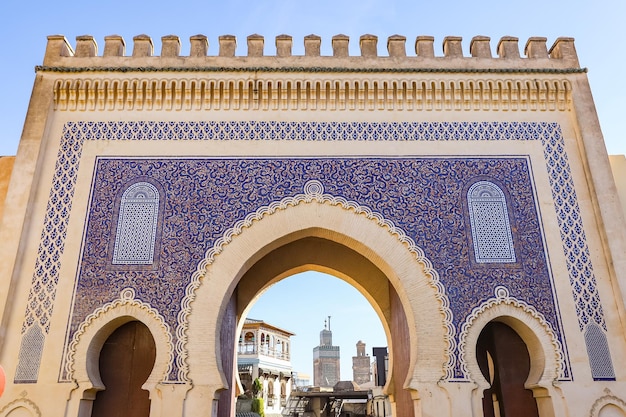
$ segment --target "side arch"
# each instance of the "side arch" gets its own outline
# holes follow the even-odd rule
[[[26,398],[21,398],[13,401],[4,406],[0,411],[0,417],[41,417],[42,415],[41,411],[37,405],[32,401]]]
[[[560,375],[564,366],[562,349],[558,339],[543,316],[531,306],[510,296],[508,290],[503,287],[497,287],[493,298],[474,309],[463,325],[461,330],[459,348],[461,363],[465,373],[470,380],[476,384],[472,397],[472,407],[475,415],[482,415],[482,400],[483,392],[490,387],[490,383],[484,377],[479,367],[477,359],[477,343],[481,332],[486,325],[491,322],[500,322],[506,324],[518,334],[527,346],[530,359],[530,372],[525,384],[526,389],[532,390],[538,405],[540,416],[554,416],[554,405],[551,399],[555,397],[555,389],[553,383]]]
[[[103,306],[87,317],[76,332],[70,345],[66,360],[66,370],[70,380],[74,380],[78,387],[79,395],[77,400],[87,399],[92,401],[96,392],[104,388],[99,371],[99,354],[104,343],[113,332],[122,325],[134,320],[140,321],[147,326],[154,340],[156,347],[156,360],[151,373],[142,387],[150,392],[150,398],[154,399],[158,397],[155,393],[158,384],[165,379],[171,366],[173,354],[172,337],[168,326],[159,313],[146,304],[135,298],[134,289],[126,288],[121,293],[120,298]]]
[[[626,416],[626,402],[620,398],[616,396],[607,388],[605,390],[605,395],[597,399],[594,403],[589,414],[590,417],[617,417]]]

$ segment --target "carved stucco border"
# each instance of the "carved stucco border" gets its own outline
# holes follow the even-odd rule
[[[135,319],[140,321],[148,327],[155,341],[156,349],[156,359],[153,369],[144,386],[152,388],[162,381],[169,372],[172,366],[174,353],[171,332],[169,326],[158,312],[148,304],[136,299],[134,290],[130,287],[121,291],[120,298],[104,305],[96,310],[83,321],[74,335],[70,344],[65,360],[65,371],[69,379],[83,385],[87,385],[86,389],[93,388],[100,389],[104,386],[99,378],[98,363],[99,355],[92,352],[97,349],[98,354],[102,344],[115,329],[125,322]]]
[[[456,359],[454,353],[456,348],[454,336],[456,332],[452,321],[453,317],[448,298],[438,274],[425,254],[405,232],[391,221],[367,207],[343,198],[324,193],[323,183],[313,180],[306,183],[304,187],[304,193],[289,197],[262,207],[238,221],[222,235],[206,253],[204,259],[200,262],[185,291],[185,296],[182,301],[182,308],[178,316],[176,352],[176,358],[179,371],[178,376],[179,381],[186,381],[188,377],[187,351],[185,347],[187,343],[188,319],[191,312],[191,305],[195,299],[196,291],[200,286],[207,267],[214,262],[216,256],[236,237],[255,222],[275,213],[301,204],[316,203],[339,207],[343,209],[365,217],[372,221],[398,239],[424,268],[424,273],[431,278],[428,283],[434,290],[443,316],[446,329],[445,344],[448,348],[447,353],[448,358],[445,368],[448,379],[452,377]]]
[[[10,402],[1,409],[0,410],[0,416],[3,417],[7,416],[13,411],[19,408],[24,408],[29,411],[30,416],[35,417],[41,417],[42,414],[38,406],[32,401],[26,398],[20,398]],[[26,397],[26,392],[22,392],[22,397]]]
[[[622,412],[626,414],[626,402],[612,393],[607,387],[604,391],[605,395],[597,399],[594,403],[589,413],[589,417],[599,417],[600,412],[605,406],[609,405],[613,405],[621,409]]]
[[[481,392],[490,386],[483,376],[476,360],[476,349],[478,337],[485,325],[494,320],[517,327],[514,322],[521,323],[524,329],[514,329],[522,338],[527,345],[531,359],[531,368],[527,383],[535,385],[543,385],[550,384],[559,377],[563,377],[566,368],[564,352],[560,342],[544,316],[529,304],[510,296],[509,292],[503,285],[495,288],[495,296],[473,309],[462,326],[459,339],[459,358],[464,374],[480,386]],[[513,319],[513,323],[506,322]]]

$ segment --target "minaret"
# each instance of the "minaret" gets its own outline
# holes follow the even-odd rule
[[[333,387],[336,383],[340,381],[340,347],[332,345],[332,332],[330,329],[330,315],[325,321],[324,328],[320,333],[320,345],[313,349],[314,371],[314,378],[313,382],[315,386],[326,387]]]
[[[356,344],[357,351],[357,355],[352,357],[353,381],[359,384],[370,382],[371,378],[370,367],[370,358],[365,352],[366,348],[366,344],[360,340]]]

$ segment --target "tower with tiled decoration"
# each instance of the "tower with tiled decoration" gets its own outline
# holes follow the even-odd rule
[[[332,332],[330,325],[331,317],[329,316],[325,323],[324,329],[320,331],[320,341],[319,345],[313,348],[313,386],[322,387],[333,388],[340,380],[340,347],[337,345],[333,345]]]
[[[133,416],[231,416],[241,388],[235,355],[246,308],[265,288],[297,270],[312,269],[334,274],[357,288],[370,301],[388,335],[388,372],[385,393],[391,399],[393,416],[509,415],[512,409],[526,416],[606,416],[626,413],[624,284],[626,271],[624,221],[587,78],[570,38],[558,38],[548,50],[545,38],[529,38],[521,57],[517,38],[503,37],[493,51],[488,37],[473,37],[464,56],[461,37],[445,37],[442,55],[435,54],[433,37],[418,36],[409,55],[403,35],[387,38],[387,56],[378,56],[377,36],[365,35],[359,39],[360,56],[349,56],[349,37],[340,34],[331,39],[332,56],[321,56],[321,38],[313,35],[304,38],[304,56],[292,56],[292,37],[277,36],[275,55],[266,56],[263,36],[248,36],[246,56],[236,56],[236,37],[220,36],[216,55],[210,53],[207,36],[191,36],[189,56],[181,56],[178,36],[163,36],[160,56],[155,56],[151,37],[135,36],[130,55],[121,36],[106,36],[102,57],[92,36],[80,36],[73,48],[63,36],[50,36],[42,65],[38,69],[20,146],[13,165],[0,227],[1,324],[0,361],[10,380],[0,402],[0,415],[111,416],[121,409]]]

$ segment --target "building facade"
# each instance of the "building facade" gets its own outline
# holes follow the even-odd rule
[[[237,409],[243,411],[243,407],[239,404],[249,404],[254,397],[263,398],[265,416],[281,415],[291,391],[292,379],[291,354],[291,344],[290,339],[294,334],[265,322],[261,320],[246,318],[239,339],[237,357],[237,364],[239,381],[242,386],[238,389],[245,394],[237,399]],[[261,393],[255,393],[253,388],[256,378],[261,384]]]
[[[359,39],[360,56],[349,56],[349,37],[332,37],[332,56],[320,56],[321,39],[314,35],[304,38],[304,56],[291,56],[292,38],[285,35],[275,38],[275,53],[267,55],[264,37],[249,35],[246,56],[235,56],[236,38],[222,35],[213,54],[204,35],[190,38],[189,56],[180,56],[180,38],[164,36],[159,57],[149,36],[139,35],[129,47],[121,36],[106,36],[101,54],[93,37],[81,35],[73,46],[62,36],[49,36],[42,65],[37,67],[33,93],[7,191],[0,229],[0,361],[9,379],[0,403],[0,416],[111,416],[123,410],[129,416],[232,416],[241,390],[236,355],[246,309],[265,288],[293,273],[308,269],[330,272],[354,286],[371,302],[389,338],[386,388],[393,416],[491,416],[522,412],[524,416],[603,417],[626,414],[626,309],[626,229],[584,66],[580,65],[572,38],[558,38],[549,49],[545,38],[530,37],[521,52],[518,38],[504,37],[492,48],[489,37],[474,36],[465,52],[459,37],[445,37],[436,51],[433,37],[418,36],[408,49],[405,36],[389,36],[386,56],[378,56],[378,37],[366,34]]]
[[[333,388],[340,380],[340,346],[333,345],[332,334],[330,327],[330,316],[325,323],[325,327],[320,333],[320,344],[313,348],[313,370],[314,374],[313,385],[319,387]]]

